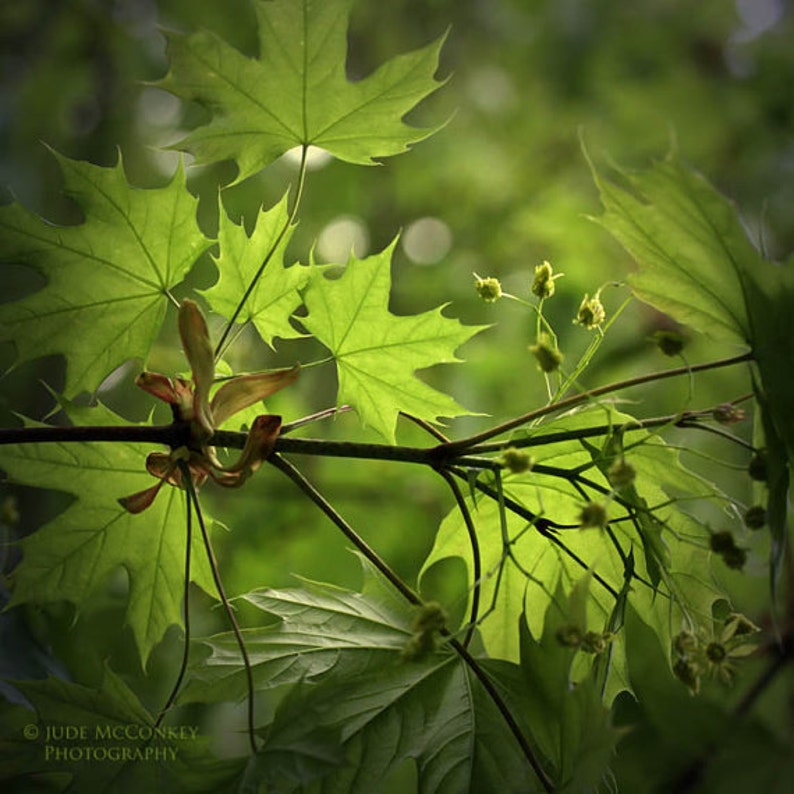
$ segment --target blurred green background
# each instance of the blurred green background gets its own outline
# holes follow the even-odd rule
[[[313,244],[323,262],[379,251],[402,232],[395,260],[392,311],[411,314],[449,302],[445,313],[469,324],[495,324],[461,350],[466,364],[438,368],[424,375],[478,415],[451,423],[448,433],[459,435],[526,411],[545,401],[545,385],[526,346],[534,341],[534,318],[528,310],[506,300],[487,306],[475,295],[472,273],[498,277],[507,291],[527,299],[534,266],[548,259],[563,276],[548,310],[567,360],[574,361],[591,337],[571,322],[582,296],[631,272],[628,257],[591,218],[600,208],[580,142],[597,161],[640,167],[674,148],[740,205],[749,235],[774,259],[794,249],[791,208],[794,203],[794,12],[784,0],[640,0],[630,3],[588,0],[358,0],[352,7],[349,72],[351,79],[365,75],[384,60],[447,33],[439,75],[449,81],[408,117],[416,125],[449,121],[437,135],[377,168],[356,167],[318,157],[313,163],[291,258],[306,261]],[[161,150],[207,116],[152,86],[167,70],[161,29],[210,28],[248,54],[255,55],[254,14],[243,0],[1,0],[0,5],[0,181],[6,193],[55,223],[79,223],[80,212],[59,194],[59,171],[44,143],[71,157],[110,166],[121,152],[130,181],[145,188],[166,182],[179,155]],[[211,513],[229,530],[215,533],[228,592],[293,584],[293,573],[357,587],[358,565],[343,538],[274,471],[265,470],[239,494],[208,493]],[[348,519],[412,584],[439,521],[453,502],[432,473],[399,464],[312,460],[299,463]],[[125,588],[123,577],[70,627],[74,613],[67,607],[30,611],[30,622],[78,681],[96,683],[105,657],[135,680],[154,705],[167,690],[180,641],[176,631],[156,654],[152,676],[145,681],[131,662],[130,637],[105,630],[119,623]],[[633,301],[608,337],[583,383],[592,386],[670,365],[648,338],[671,321]],[[622,395],[637,403],[627,409],[644,416],[710,406],[748,391],[748,382],[732,372],[699,377],[692,395],[685,380]],[[62,381],[57,359],[25,365],[0,381],[0,414],[5,425],[17,423],[14,412],[42,418],[54,405],[45,384],[57,390]],[[229,214],[246,218],[280,198],[295,174],[295,162],[287,158],[221,195]],[[334,404],[336,383],[330,367],[307,370],[296,387],[276,396],[268,407],[288,420]],[[231,358],[243,370],[322,358],[322,350],[306,340],[279,345],[275,353],[245,334]],[[742,500],[752,501],[744,480],[730,468],[744,463],[733,447],[698,437],[698,455],[689,460]],[[721,573],[742,607],[759,619],[766,594],[763,541],[751,540],[758,547],[745,576]],[[144,419],[152,404],[131,386],[141,362],[117,372],[101,390],[100,398],[130,419]],[[189,187],[201,197],[201,222],[213,233],[219,186],[234,178],[233,164],[191,170]],[[16,487],[20,534],[32,531],[64,501]],[[304,435],[372,439],[350,414],[308,430]],[[182,367],[168,330],[148,366],[167,372]],[[451,570],[427,581],[461,610],[465,595]],[[35,276],[19,267],[3,286],[3,301],[40,286]],[[685,352],[692,364],[736,352],[695,338]],[[206,256],[182,293],[214,283],[214,266]],[[629,292],[621,287],[603,292],[607,312],[615,311]],[[400,425],[403,443],[431,443],[416,428]],[[221,629],[220,615],[200,610],[201,631]],[[794,719],[769,710],[777,731],[794,730]],[[2,370],[14,360],[9,346],[0,349]]]

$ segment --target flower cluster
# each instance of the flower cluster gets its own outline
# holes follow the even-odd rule
[[[718,680],[727,685],[733,682],[736,672],[735,663],[753,652],[760,628],[740,613],[730,613],[719,630],[711,636],[683,630],[672,639],[673,674],[695,694],[699,693],[702,676],[707,676]]]
[[[185,299],[180,306],[178,323],[182,345],[192,373],[191,380],[144,371],[136,379],[137,386],[171,405],[175,423],[186,423],[189,428],[189,443],[168,453],[152,452],[147,456],[146,469],[160,481],[149,488],[118,500],[130,513],[138,513],[149,507],[165,483],[184,488],[183,475],[185,465],[196,488],[209,478],[226,487],[239,487],[259,466],[272,450],[281,428],[281,417],[273,415],[260,415],[252,424],[244,449],[236,462],[227,466],[220,464],[213,447],[207,444],[217,428],[233,415],[280,390],[294,381],[298,374],[298,367],[233,377],[221,385],[210,400],[210,393],[215,381],[214,356],[205,319],[196,303]]]

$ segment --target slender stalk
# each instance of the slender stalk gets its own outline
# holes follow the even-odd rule
[[[419,606],[423,603],[419,597],[361,537],[295,466],[279,456],[273,455],[267,460],[291,479],[305,495],[310,498],[359,550],[412,605]],[[441,630],[449,644],[464,661],[480,681],[504,719],[509,729],[516,739],[525,757],[540,781],[545,791],[550,792],[554,790],[553,782],[541,765],[530,745],[501,695],[483,669],[462,643],[453,638],[447,630]]]
[[[197,493],[188,468],[187,475],[184,480],[190,498],[195,508],[202,537],[216,588],[240,650],[246,674],[248,694],[248,735],[249,743],[252,753],[256,754],[257,750],[254,728],[254,684],[251,664],[243,636],[233,610],[226,594],[217,562],[206,527]]]
[[[621,381],[610,383],[534,410],[484,431],[464,439],[440,445],[437,449],[439,456],[445,457],[452,451],[458,452],[465,450],[551,413],[569,409],[599,396],[646,383],[708,370],[731,366],[751,360],[753,356],[749,352],[737,356],[692,366],[687,366],[643,375]]]
[[[250,297],[263,272],[296,219],[305,184],[308,146],[304,144],[301,150],[301,156],[295,197],[291,211],[285,224],[278,234],[264,258],[262,263],[253,277],[229,320],[215,349],[215,358],[217,362],[226,350],[228,337],[244,306]]]
[[[279,455],[273,454],[268,458],[268,462],[284,473],[313,502],[322,510],[325,514],[360,551],[411,604],[418,606],[422,604],[420,597],[398,576],[336,510],[302,473],[288,461]]]
[[[518,742],[525,757],[538,778],[544,790],[550,794],[556,789],[552,780],[541,764],[501,695],[485,671],[462,643],[450,637],[448,641],[451,647],[458,653],[480,682],[501,714],[511,732]]]
[[[191,565],[192,526],[192,507],[190,499],[186,493],[186,546],[184,572],[183,602],[184,618],[184,639],[182,659],[178,675],[166,702],[160,711],[155,722],[155,727],[159,726],[174,702],[181,687],[186,672],[189,657],[190,639],[189,592]],[[180,461],[179,463],[183,478],[187,481],[190,477],[189,467],[185,461]]]
[[[473,519],[458,484],[449,472],[439,467],[438,473],[444,478],[453,494],[467,530],[472,551],[473,579],[472,599],[470,611],[469,625],[462,643],[464,647],[468,648],[479,619],[479,612],[481,592],[482,567],[479,543]]]

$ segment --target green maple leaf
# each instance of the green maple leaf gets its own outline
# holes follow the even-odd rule
[[[761,412],[769,475],[768,522],[774,538],[770,564],[774,583],[783,560],[787,533],[787,499],[791,468],[794,464],[794,416],[789,403],[794,384],[791,367],[794,352],[794,257],[782,266],[765,260],[750,242],[733,205],[701,176],[687,169],[672,157],[641,173],[620,174],[628,188],[611,183],[593,171],[606,212],[599,220],[627,249],[637,261],[639,271],[630,278],[633,288],[640,298],[701,332],[750,346],[758,371],[755,389]]]
[[[364,562],[365,582],[362,593],[308,582],[301,588],[256,591],[245,596],[247,601],[282,620],[278,625],[245,632],[257,690],[292,684],[299,684],[281,706],[254,761],[253,778],[280,791],[298,791],[313,783],[319,792],[344,791],[350,794],[370,794],[391,771],[410,758],[417,761],[420,791],[437,794],[491,791],[517,792],[542,791],[511,733],[476,677],[456,655],[440,651],[418,660],[404,660],[401,653],[412,636],[412,609]],[[244,696],[246,684],[233,636],[225,634],[204,641],[211,649],[211,655],[193,664],[193,679],[181,699],[225,699]],[[496,665],[498,681],[517,679],[517,667]],[[525,730],[528,713],[520,712],[516,715]]]
[[[559,586],[567,593],[592,568],[601,581],[593,581],[587,600],[586,630],[605,631],[623,591],[625,566],[607,533],[599,528],[577,529],[584,498],[569,480],[539,472],[537,466],[552,466],[568,472],[579,471],[608,492],[609,482],[594,466],[590,452],[576,440],[532,447],[537,468],[524,474],[503,476],[504,494],[534,514],[573,528],[555,534],[558,543],[528,525],[528,520],[512,511],[506,511],[506,527],[515,561],[506,559],[500,580],[497,575],[504,554],[500,514],[497,501],[478,495],[476,506],[467,499],[477,530],[482,563],[481,603],[495,606],[479,627],[487,651],[491,656],[516,661],[520,658],[520,641],[514,628],[523,613],[533,636],[542,637],[548,608]],[[657,440],[649,440],[633,448],[627,458],[636,471],[633,495],[626,504],[635,510],[641,498],[652,511],[659,537],[645,538],[648,527],[641,521],[638,531],[627,519],[629,509],[613,501],[608,510],[612,529],[626,556],[634,550],[636,572],[645,583],[633,582],[627,598],[668,647],[684,608],[692,616],[707,615],[720,592],[704,575],[708,570],[708,532],[675,506],[664,489],[697,498],[711,498],[722,504],[722,499],[707,482],[681,467],[676,451]],[[462,515],[455,509],[444,520],[420,576],[436,563],[451,556],[463,559],[471,578],[474,573],[472,553]],[[548,433],[573,430],[601,423],[605,408],[594,408],[544,424],[529,432],[540,439]],[[605,690],[608,699],[629,686],[623,639],[619,633],[612,647],[609,674]],[[612,422],[630,422],[629,416],[612,412]],[[658,585],[654,586],[650,580],[663,568]],[[651,554],[649,542],[664,553]],[[602,502],[604,497],[596,491],[592,498]]]
[[[31,265],[48,280],[45,288],[0,308],[0,337],[15,342],[19,362],[59,352],[67,356],[65,395],[70,398],[83,390],[93,392],[110,372],[129,358],[145,358],[162,324],[167,304],[166,292],[182,280],[197,257],[211,244],[196,226],[196,201],[187,191],[181,166],[168,186],[148,191],[129,187],[120,162],[114,167],[104,168],[57,155],[64,176],[65,192],[79,204],[86,216],[85,224],[66,227],[52,226],[15,203],[0,209],[0,262]]]
[[[390,59],[370,76],[351,84],[345,74],[346,30],[351,0],[254,0],[259,30],[259,59],[249,59],[210,32],[198,32],[187,36],[168,34],[170,70],[159,86],[185,99],[195,100],[212,108],[215,117],[175,146],[193,152],[200,163],[231,159],[239,165],[238,182],[256,172],[296,145],[315,145],[350,163],[373,164],[374,158],[395,155],[437,130],[408,127],[400,119],[441,84],[434,80],[441,40],[417,51]]]
[[[390,287],[390,263],[396,240],[382,252],[362,260],[351,257],[342,276],[334,281],[324,277],[313,279],[304,296],[309,315],[301,320],[302,324],[333,353],[337,364],[339,382],[338,401],[355,406],[364,424],[372,427],[391,443],[395,442],[395,426],[398,413],[403,411],[430,421],[468,413],[452,399],[417,379],[414,371],[441,363],[458,362],[453,352],[483,327],[463,326],[457,321],[442,317],[441,308],[405,318],[393,315],[388,310]]]
[[[219,272],[219,279],[215,285],[202,293],[213,310],[228,318],[232,316],[239,302],[270,253],[270,258],[238,318],[239,322],[251,321],[264,341],[272,345],[273,337],[294,338],[301,335],[290,323],[290,318],[302,301],[299,291],[307,284],[312,268],[299,265],[285,268],[283,262],[285,248],[288,244],[294,227],[288,227],[287,195],[269,211],[262,210],[249,237],[243,225],[236,224],[221,211],[218,238],[220,253],[215,259]]]
[[[115,500],[154,484],[143,465],[150,446],[123,442],[95,443],[43,443],[0,446],[0,464],[13,482],[74,494],[76,500],[57,517],[21,542],[23,557],[13,574],[13,590],[10,604],[41,603],[65,600],[81,606],[122,566],[130,577],[127,617],[143,662],[171,624],[181,625],[185,542],[185,507],[181,491],[170,487],[146,512],[132,516]],[[121,420],[102,406],[92,409],[71,407],[67,410],[74,421],[85,425],[122,424]],[[212,593],[212,578],[201,544],[193,544],[191,568],[193,581]]]
[[[121,678],[107,667],[99,690],[55,678],[38,681],[16,681],[15,685],[35,708],[36,718],[26,709],[25,729],[19,723],[16,735],[9,736],[5,747],[4,770],[11,762],[15,779],[33,791],[36,780],[44,773],[70,779],[63,789],[78,794],[101,792],[120,794],[146,791],[166,794],[174,791],[209,794],[234,790],[233,784],[240,776],[245,761],[219,761],[211,757],[207,739],[198,734],[197,726],[185,725],[182,733],[155,732],[151,716]],[[67,726],[82,733],[79,739],[47,740],[47,729]],[[29,735],[33,725],[39,730],[36,739]],[[20,749],[25,751],[21,764],[18,759]],[[125,751],[129,754],[127,761],[120,755]],[[86,748],[95,754],[86,758]]]

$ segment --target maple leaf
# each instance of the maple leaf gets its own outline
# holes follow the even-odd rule
[[[294,227],[288,227],[287,195],[271,209],[260,211],[250,238],[242,224],[236,224],[222,211],[218,235],[220,253],[215,260],[220,275],[216,284],[202,293],[213,310],[228,318],[232,316],[239,302],[268,256],[270,257],[237,319],[240,322],[251,321],[264,341],[270,345],[275,337],[286,339],[302,335],[290,324],[289,318],[302,301],[298,290],[304,288],[312,272],[310,267],[297,265],[285,268],[282,260]]]
[[[391,280],[390,266],[396,240],[380,253],[361,260],[351,256],[343,275],[337,279],[318,277],[311,282],[305,294],[308,315],[300,321],[336,358],[339,379],[338,402],[354,405],[364,424],[372,427],[391,443],[395,443],[395,426],[398,413],[403,411],[430,421],[469,413],[451,398],[420,381],[414,374],[416,370],[442,363],[460,362],[454,354],[456,349],[484,327],[464,326],[457,321],[441,316],[442,307],[417,315],[404,317],[392,315],[388,309]]]
[[[195,734],[197,726],[181,726],[174,730],[154,728],[151,716],[135,694],[119,676],[106,666],[100,690],[55,678],[38,681],[14,682],[35,709],[36,717],[27,709],[2,709],[18,723],[18,729],[9,734],[0,751],[2,765],[5,782],[10,779],[21,787],[14,790],[39,790],[38,781],[47,776],[69,780],[67,790],[77,792],[110,792],[124,794],[145,791],[155,794],[168,794],[175,791],[197,794],[234,791],[243,771],[244,759],[221,761],[213,757],[206,737]],[[47,739],[47,730],[67,727],[80,730],[80,738],[56,745]]]
[[[30,265],[47,277],[45,288],[0,308],[0,338],[15,342],[19,362],[57,353],[65,354],[67,364],[64,394],[69,399],[84,390],[93,392],[110,372],[129,358],[145,358],[162,324],[167,306],[166,293],[183,279],[193,262],[212,243],[200,232],[196,220],[196,200],[187,192],[181,164],[167,187],[146,190],[132,188],[126,180],[120,160],[110,169],[56,155],[64,177],[65,192],[83,209],[87,220],[81,225],[60,227],[49,224],[16,203],[0,208],[0,262]]]
[[[361,593],[307,581],[299,588],[258,590],[243,596],[250,604],[281,619],[279,624],[245,632],[257,691],[297,684],[281,704],[250,771],[251,778],[281,791],[303,791],[310,783],[319,784],[315,790],[369,794],[400,765],[410,758],[416,760],[420,791],[438,794],[487,791],[514,792],[535,791],[534,775],[502,717],[469,667],[456,655],[442,650],[409,661],[402,653],[412,637],[413,610],[362,557],[365,584]],[[204,640],[213,653],[193,666],[191,679],[180,701],[240,698],[247,686],[233,636],[228,633]],[[502,663],[498,668],[499,684],[519,679],[518,667]],[[529,711],[516,711],[516,717],[528,733]]]
[[[434,79],[442,38],[418,51],[394,57],[364,79],[351,84],[345,75],[346,30],[351,0],[257,0],[254,4],[259,30],[259,59],[249,59],[214,35],[203,31],[188,35],[168,34],[169,73],[158,85],[176,95],[208,106],[215,112],[211,123],[194,131],[174,147],[193,152],[199,163],[230,159],[238,164],[237,182],[258,171],[295,146],[317,145],[348,163],[374,164],[374,158],[395,155],[436,131],[438,127],[423,129],[406,126],[401,119],[408,111],[442,84]]]
[[[543,466],[583,473],[608,493],[607,477],[595,471],[591,452],[578,441],[572,440],[533,447],[534,470],[503,477],[504,495],[532,513],[572,528],[550,536],[528,525],[528,519],[509,510],[506,514],[506,529],[514,558],[505,559],[499,504],[492,498],[468,503],[477,529],[482,565],[481,602],[495,607],[478,628],[489,655],[516,662],[521,654],[515,623],[524,612],[530,631],[535,638],[543,635],[547,609],[561,583],[568,589],[592,568],[600,579],[592,583],[587,600],[587,628],[603,632],[625,583],[626,566],[608,533],[600,528],[578,529],[584,498],[571,481],[537,470]],[[726,503],[710,484],[681,466],[677,451],[658,440],[636,443],[632,434],[632,447],[626,458],[637,471],[631,497],[614,498],[608,508],[611,530],[627,556],[631,551],[636,558],[635,569],[642,582],[633,581],[627,599],[653,628],[667,648],[671,641],[671,615],[686,609],[691,614],[707,614],[721,593],[704,575],[709,570],[708,531],[676,507],[664,489],[692,498],[711,499],[717,504]],[[436,563],[449,557],[461,557],[472,577],[474,572],[471,548],[461,513],[454,509],[442,522],[435,543],[420,572],[420,578]],[[584,428],[602,419],[604,408],[596,407],[550,422],[526,432],[531,436]],[[623,636],[620,632],[615,638],[605,693],[609,699],[628,686]],[[631,422],[630,416],[610,410],[611,422]],[[648,511],[635,524],[626,518],[641,507]],[[496,575],[504,562],[501,578]]]
[[[115,501],[134,487],[143,488],[152,481],[141,465],[149,445],[123,442],[103,443],[93,442],[80,444],[50,443],[8,445],[0,447],[0,464],[13,482],[70,493],[77,498],[65,511],[21,542],[23,557],[14,572],[11,605],[66,600],[80,607],[122,566],[130,577],[127,617],[143,662],[171,624],[181,625],[185,542],[185,507],[181,492],[173,490],[143,515],[132,516]],[[121,420],[104,407],[86,408],[67,407],[72,420],[83,425],[122,424]],[[201,544],[194,544],[191,561],[192,579],[208,592],[214,592],[210,570]]]

